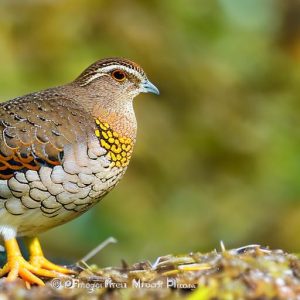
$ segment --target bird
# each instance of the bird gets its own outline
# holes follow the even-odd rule
[[[150,82],[142,68],[136,62],[123,58],[106,58],[97,61],[89,66],[73,82],[35,92],[0,103],[0,233],[8,259],[0,271],[0,277],[6,276],[6,281],[13,281],[19,278],[27,284],[42,285],[46,284],[40,277],[52,278],[58,275],[67,276],[73,272],[69,268],[54,264],[44,256],[38,235],[46,230],[65,223],[81,215],[92,207],[114,188],[123,176],[129,164],[136,139],[137,123],[132,100],[140,93],[160,94],[158,88]],[[25,238],[28,244],[29,260],[25,259],[18,244],[17,238]]]

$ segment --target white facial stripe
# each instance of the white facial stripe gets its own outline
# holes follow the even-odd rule
[[[132,75],[136,77],[142,81],[144,80],[144,77],[137,71],[128,67],[120,65],[112,65],[104,67],[98,69],[97,72],[106,73],[113,72],[111,71],[119,69],[125,71],[127,73]]]
[[[82,84],[80,86],[82,87],[87,85],[92,81],[102,76],[104,76],[107,74],[96,73],[92,76],[86,81]]]

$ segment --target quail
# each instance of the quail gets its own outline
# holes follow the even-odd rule
[[[44,285],[40,277],[55,277],[59,274],[67,274],[73,272],[68,269],[50,262],[44,256],[37,234],[75,218],[85,212],[102,199],[107,193],[113,189],[123,176],[129,163],[136,138],[137,125],[133,105],[133,98],[140,93],[149,93],[159,94],[158,90],[148,79],[144,71],[138,64],[124,58],[109,58],[100,60],[90,66],[76,79],[70,83],[19,97],[0,104],[0,231],[7,255],[7,262],[0,271],[0,277],[7,275],[7,280],[12,281],[19,277],[28,284]],[[27,237],[29,248],[29,261],[23,257],[17,242],[16,237]]]

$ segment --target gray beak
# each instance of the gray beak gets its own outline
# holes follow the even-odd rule
[[[160,94],[158,88],[148,80],[146,81],[144,81],[141,85],[141,92],[146,93],[152,93],[158,95]]]

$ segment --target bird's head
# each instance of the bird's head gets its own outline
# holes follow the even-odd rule
[[[114,124],[119,127],[123,124],[124,127],[132,127],[135,133],[136,122],[132,104],[134,97],[141,93],[150,93],[159,94],[157,87],[150,82],[142,68],[136,63],[126,59],[120,58],[108,58],[97,61],[86,69],[81,74],[72,84],[72,94],[75,86],[78,93],[83,97],[76,97],[84,100],[83,106],[94,115],[93,116]]]
[[[150,82],[142,68],[137,64],[129,60],[121,58],[109,58],[107,59],[99,60],[87,68],[75,81],[76,84],[88,90],[92,90],[96,93],[98,92],[99,96],[110,96],[110,94],[120,100],[123,99],[132,99],[140,93],[150,93],[159,94],[159,90]]]

